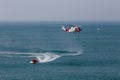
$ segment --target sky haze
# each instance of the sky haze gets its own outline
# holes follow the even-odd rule
[[[0,0],[0,21],[120,21],[120,9],[119,11],[120,5],[120,0]]]

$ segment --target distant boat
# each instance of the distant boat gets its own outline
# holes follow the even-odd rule
[[[97,28],[97,30],[100,30],[100,28]]]

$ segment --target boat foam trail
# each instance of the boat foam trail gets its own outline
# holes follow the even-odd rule
[[[40,63],[44,63],[53,61],[61,57],[66,56],[75,56],[83,54],[82,53],[82,51],[77,52],[65,51],[51,51],[49,52],[48,50],[47,52],[37,53],[21,53],[17,52],[19,53],[15,52],[0,52],[0,56],[9,57],[34,57],[35,59],[35,57],[40,60]]]
[[[56,59],[62,57],[60,55],[49,53],[43,53],[45,54],[41,54],[38,56],[36,56],[38,60],[39,58],[40,63],[44,63],[54,61]]]
[[[58,58],[65,56],[74,56],[81,55],[83,53],[81,52],[77,52],[73,54],[69,53],[71,54],[59,54],[51,53],[47,53],[37,54],[36,57],[40,62],[40,63],[44,63],[53,61],[57,59]]]

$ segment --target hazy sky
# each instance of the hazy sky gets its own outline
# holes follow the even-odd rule
[[[0,0],[0,21],[120,21],[120,0]]]

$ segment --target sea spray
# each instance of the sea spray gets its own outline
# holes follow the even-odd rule
[[[40,60],[40,63],[44,63],[53,61],[57,59],[58,58],[65,56],[75,56],[80,55],[84,52],[80,51],[79,52],[69,51],[59,51],[55,50],[51,51],[46,50],[46,52],[42,53],[44,52],[40,53],[26,53],[12,52],[1,52],[0,56],[9,57],[25,57],[23,58],[27,57],[31,57],[36,58]]]

